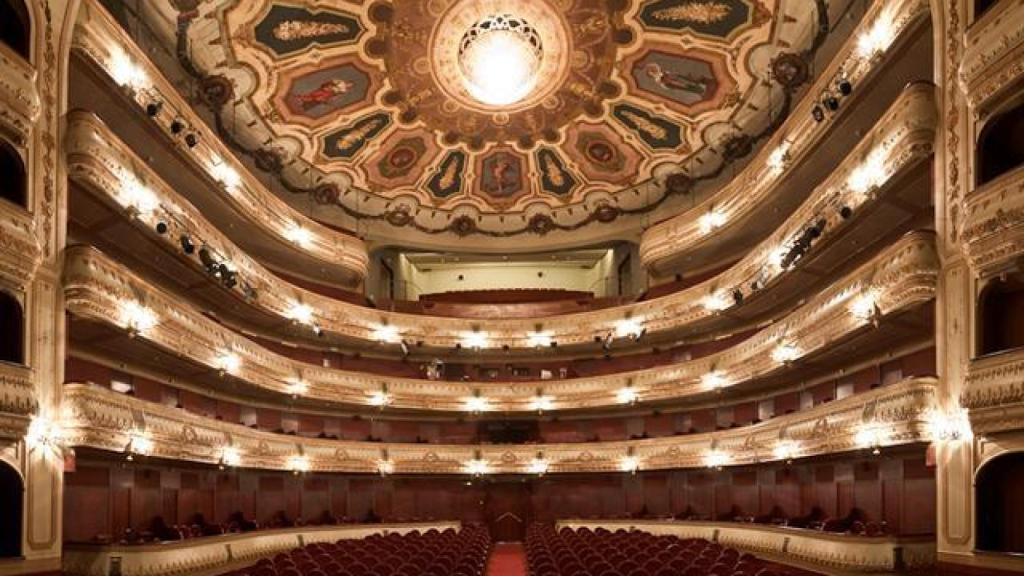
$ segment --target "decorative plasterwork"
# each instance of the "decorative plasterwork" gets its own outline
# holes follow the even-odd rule
[[[733,522],[718,522],[635,520],[562,520],[555,525],[558,531],[565,527],[572,529],[638,530],[657,535],[669,534],[682,538],[699,538],[715,541],[722,545],[761,554],[767,553],[795,560],[812,563],[849,572],[886,573],[899,569],[921,570],[934,567],[936,557],[934,537],[903,538],[888,536],[859,536],[762,525],[746,525]]]
[[[645,213],[675,193],[661,184],[662,177],[687,163],[695,180],[711,179],[732,162],[746,155],[789,113],[792,95],[809,76],[811,58],[827,32],[824,2],[783,0],[730,0],[714,3],[721,9],[701,14],[679,9],[683,1],[611,2],[592,0],[516,2],[380,2],[364,5],[299,3],[306,12],[307,44],[304,49],[284,52],[255,32],[281,4],[273,2],[208,2],[181,8],[168,0],[145,3],[140,12],[169,44],[205,46],[203,50],[177,51],[183,69],[194,73],[202,85],[230,90],[232,97],[208,103],[220,119],[221,135],[257,158],[274,158],[265,164],[291,191],[310,195],[324,203],[317,216],[338,221],[347,214],[368,222],[368,235],[390,239],[390,227],[401,227],[427,240],[442,234],[502,237],[576,230],[623,215]],[[457,65],[444,49],[448,38],[461,38],[446,27],[469,25],[495,5],[511,6],[548,36],[544,48],[557,47],[540,95],[511,110],[479,110],[452,94],[451,70]],[[271,96],[282,87],[281,76],[342,54],[357,56],[369,65],[384,89],[364,95],[362,109],[333,115],[311,129],[308,121],[290,121]],[[442,148],[421,160],[426,167],[419,180],[398,183],[369,168],[393,157],[400,131],[425,131],[424,147]],[[354,29],[368,31],[359,41],[318,42],[318,31],[328,18],[352,20]],[[316,99],[318,113],[350,99],[355,86],[322,84],[299,97]],[[607,129],[620,139],[582,148],[569,145],[576,127],[591,124]],[[475,169],[500,147],[514,147],[521,170],[496,161],[497,170]],[[613,171],[588,170],[620,160],[636,163],[627,182],[606,178]],[[346,135],[345,155],[329,155],[338,132]],[[793,72],[781,78],[772,71],[783,60]],[[373,131],[355,124],[371,117],[379,128]],[[408,162],[408,150],[401,150],[398,158]],[[214,19],[217,26],[200,25]]]
[[[965,200],[963,229],[960,239],[967,259],[975,273],[981,276],[988,276],[1020,267],[1020,259],[1024,252],[1024,168],[1018,168],[974,190]]]
[[[313,543],[333,543],[342,539],[362,539],[374,534],[405,533],[415,530],[422,532],[432,529],[441,530],[462,528],[458,522],[433,522],[425,523],[382,524],[321,527],[310,526],[225,535],[215,538],[200,538],[146,545],[98,545],[68,544],[63,547],[62,568],[65,573],[81,576],[109,576],[112,557],[117,558],[121,576],[155,576],[210,571],[230,564],[258,559]]]
[[[0,362],[0,437],[15,438],[19,439],[24,435],[28,422],[29,417],[38,411],[38,402],[35,396],[35,391],[33,373],[30,368],[8,363]]]
[[[605,338],[624,319],[632,319],[652,334],[711,322],[719,312],[705,305],[705,300],[715,292],[746,288],[756,281],[770,292],[788,271],[771,267],[772,254],[793,241],[811,222],[825,221],[821,239],[837,236],[860,219],[861,207],[878,200],[895,189],[888,185],[933,153],[936,119],[933,87],[923,83],[909,86],[874,128],[841,164],[776,231],[723,273],[679,292],[629,305],[582,313],[530,319],[491,319],[482,327],[479,320],[431,317],[376,310],[328,298],[282,281],[233,244],[131,152],[129,147],[93,116],[82,113],[71,114],[68,129],[67,150],[70,175],[89,190],[123,206],[125,187],[142,180],[155,194],[161,205],[146,214],[137,215],[152,231],[159,220],[168,223],[171,231],[160,239],[175,254],[181,253],[176,242],[183,231],[214,244],[257,290],[258,297],[249,303],[275,315],[282,315],[295,300],[313,308],[317,325],[331,333],[372,342],[380,325],[394,326],[403,339],[449,349],[462,341],[467,333],[486,330],[489,348],[533,348],[529,335],[540,324],[560,346],[586,344]],[[869,191],[850,191],[848,179],[875,153],[885,157],[877,168],[883,172],[876,184],[880,187]],[[843,205],[853,210],[851,219],[845,221],[838,210]],[[178,222],[188,223],[189,230],[179,230]]]
[[[302,244],[291,248],[303,251],[321,261],[325,267],[339,268],[359,279],[366,277],[369,258],[365,244],[362,240],[323,225],[296,211],[266,188],[216,135],[197,114],[171,83],[163,77],[146,56],[96,1],[85,1],[82,7],[71,47],[112,77],[117,78],[117,66],[131,66],[135,75],[144,78],[140,86],[124,86],[125,93],[144,113],[150,104],[159,103],[160,107],[156,115],[150,117],[171,144],[180,147],[184,156],[209,178],[210,189],[202,192],[217,194],[252,223],[287,245]],[[196,144],[188,147],[183,141],[182,131],[197,135]],[[305,237],[301,243],[295,242],[289,235],[297,228],[303,230]],[[185,128],[177,131],[171,127],[177,122],[182,122]],[[215,97],[208,90],[206,97]]]
[[[974,359],[968,365],[965,385],[959,403],[968,410],[973,430],[978,434],[998,432],[1024,428],[1024,350],[1016,350]]]
[[[222,370],[251,384],[283,394],[291,394],[291,383],[299,377],[307,386],[305,397],[355,405],[368,405],[386,382],[393,406],[413,409],[467,411],[467,401],[479,392],[489,405],[483,410],[512,411],[534,411],[538,388],[552,398],[551,409],[586,408],[621,404],[619,391],[630,386],[640,400],[662,400],[709,392],[703,376],[717,371],[726,373],[731,384],[783,371],[792,358],[779,359],[776,350],[781,344],[798,348],[797,358],[821,350],[881,318],[934,299],[937,263],[932,234],[916,233],[907,236],[782,319],[732,348],[698,359],[651,369],[585,379],[503,383],[438,381],[394,378],[325,368],[284,357],[262,347],[201,314],[89,247],[74,247],[67,250],[64,275],[67,310],[80,317],[125,328],[131,327],[123,317],[124,301],[137,302],[152,311],[155,323],[137,336],[212,370]],[[871,308],[866,314],[854,304],[866,294],[872,295]],[[226,353],[236,360],[226,367],[222,359]]]
[[[817,148],[830,132],[831,122],[815,122],[811,110],[819,105],[818,96],[831,89],[838,76],[846,77],[855,86],[866,81],[871,75],[882,69],[887,56],[863,57],[858,50],[859,39],[880,19],[888,19],[892,25],[895,42],[927,17],[929,9],[927,0],[901,0],[894,2],[874,2],[853,34],[792,113],[762,148],[755,158],[738,174],[701,204],[644,230],[640,246],[640,257],[646,267],[656,267],[662,262],[680,257],[702,243],[715,238],[701,228],[701,217],[713,208],[725,216],[726,224],[743,222],[744,218],[765,207],[790,167],[799,164]],[[897,134],[902,131],[934,126],[936,113],[933,95],[926,101],[904,101],[903,105],[914,109],[911,114],[903,115],[891,129]],[[884,120],[876,124],[875,138],[886,139],[885,133],[890,127]],[[689,187],[692,176],[684,171],[674,177]],[[780,169],[771,157],[784,150],[785,162]],[[916,113],[924,116],[924,124],[916,127]],[[890,115],[901,114],[899,105],[890,108]],[[673,185],[670,178],[665,185]]]
[[[9,203],[0,201],[0,286],[6,286],[15,291],[21,291],[32,278],[43,257],[36,221],[31,214],[19,207]],[[0,178],[7,178],[7,175],[0,175]]]
[[[713,448],[729,455],[724,465],[742,465],[779,460],[775,448],[782,439],[795,443],[797,458],[869,448],[891,446],[930,441],[926,418],[935,406],[935,379],[912,379],[746,427],[717,432],[641,440],[568,444],[496,445],[399,444],[329,440],[282,435],[218,421],[90,385],[68,384],[64,392],[64,431],[68,444],[119,452],[126,450],[132,438],[142,436],[152,442],[151,456],[212,464],[220,463],[226,447],[236,449],[243,467],[289,470],[295,456],[305,456],[310,471],[377,473],[383,459],[390,463],[389,474],[465,474],[468,461],[484,461],[487,474],[531,474],[530,466],[541,453],[549,473],[621,471],[624,457],[634,456],[638,470],[705,468],[707,453]],[[868,445],[863,441],[863,429],[876,431]]]
[[[30,64],[0,42],[0,134],[4,135],[19,147],[27,145],[34,124],[40,115],[41,105],[37,87],[37,74]]]
[[[1013,0],[995,3],[982,17],[969,28],[965,36],[965,47],[959,70],[959,80],[969,105],[977,114],[989,104],[1007,88],[1018,82],[1024,72],[1024,16],[1024,3]]]

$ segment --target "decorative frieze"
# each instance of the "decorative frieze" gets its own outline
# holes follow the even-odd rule
[[[964,253],[972,269],[980,276],[989,276],[1020,267],[1020,259],[1024,252],[1024,166],[1003,175],[974,190],[966,199],[963,231],[961,238]]]
[[[12,291],[22,291],[34,275],[42,260],[42,250],[36,223],[31,214],[22,208],[7,202],[0,202],[0,286],[6,286]]]
[[[37,73],[31,65],[5,45],[0,42],[0,135],[4,136],[20,148],[27,145],[34,125],[41,113],[41,104],[37,86]]]
[[[539,472],[538,461],[543,461],[542,471],[550,473],[623,471],[629,457],[629,469],[649,470],[741,465],[929,441],[928,419],[936,407],[934,378],[916,378],[752,425],[718,432],[629,441],[564,444],[486,445],[403,444],[331,440],[271,433],[212,419],[87,384],[65,385],[64,438],[70,446],[86,446],[116,452],[137,452],[163,458],[212,464],[233,462],[244,467],[282,470],[359,473],[448,474],[470,473],[518,474]],[[712,450],[720,454],[720,460],[708,461]],[[780,442],[786,442],[786,452],[778,450]]]
[[[1020,0],[1004,0],[993,4],[978,21],[969,28],[965,36],[965,47],[959,70],[959,81],[969,105],[977,114],[995,101],[1002,92],[1018,82],[1024,74],[1024,23],[1024,3]]]
[[[726,350],[700,358],[649,369],[590,378],[520,382],[455,382],[391,377],[332,369],[297,361],[268,350],[198,312],[90,247],[71,247],[66,254],[64,278],[67,310],[79,317],[124,328],[178,356],[271,391],[291,395],[296,381],[302,381],[303,397],[353,405],[371,405],[386,385],[390,405],[399,408],[457,411],[535,411],[539,388],[550,401],[547,410],[609,406],[634,400],[664,400],[709,393],[718,388],[780,373],[801,357],[817,352],[889,315],[934,299],[937,264],[933,235],[925,232],[910,234],[763,331]],[[146,322],[131,318],[132,311],[147,310]],[[779,358],[779,347],[786,347],[794,357]],[[628,388],[632,395],[623,401],[622,390]],[[710,383],[707,374],[722,376]]]
[[[1013,430],[1024,428],[1024,348],[974,359],[968,365],[965,386],[959,403],[968,410],[974,432],[979,434]]]

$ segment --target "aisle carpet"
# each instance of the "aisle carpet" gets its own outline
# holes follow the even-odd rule
[[[501,543],[495,545],[491,553],[487,568],[486,576],[527,576],[527,564],[525,550],[521,543]]]

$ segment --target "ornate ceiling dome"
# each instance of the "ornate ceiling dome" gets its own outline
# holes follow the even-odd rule
[[[304,196],[316,199],[315,217],[348,228],[357,217],[370,237],[392,238],[398,227],[421,239],[443,234],[505,236],[573,229],[578,242],[594,241],[591,224],[618,221],[618,234],[640,228],[639,215],[650,211],[749,154],[788,112],[793,91],[807,80],[810,60],[824,33],[821,1],[769,0],[407,0],[371,3],[300,0],[207,1],[159,0],[153,21],[178,24],[167,40],[175,42],[182,66],[201,79],[202,94],[215,111],[222,136],[284,182],[285,198],[300,207]]]

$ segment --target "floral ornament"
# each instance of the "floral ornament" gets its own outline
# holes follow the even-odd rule
[[[549,215],[543,214],[536,214],[530,218],[527,227],[530,232],[540,235],[545,235],[555,228],[555,224]]]
[[[693,179],[687,175],[681,172],[676,172],[668,176],[665,180],[665,192],[670,195],[686,194],[693,190],[694,183]]]
[[[803,58],[796,54],[790,53],[784,53],[773,59],[770,65],[773,78],[777,80],[787,91],[792,91],[807,81],[809,77],[809,72],[807,63]]]
[[[212,75],[204,78],[201,83],[199,91],[200,98],[207,106],[213,110],[218,110],[227,104],[233,97],[233,86],[232,82],[222,75]]]
[[[722,148],[722,156],[726,161],[730,161],[745,157],[753,151],[753,141],[747,134],[737,134],[726,141]]]
[[[312,196],[317,203],[323,205],[336,204],[340,196],[340,191],[337,185],[332,183],[327,183],[319,186],[312,191]]]
[[[283,169],[284,163],[281,150],[270,148],[261,148],[253,151],[253,161],[260,170],[272,173],[278,173]]]
[[[393,226],[397,227],[401,227],[405,226],[411,222],[413,218],[407,206],[401,205],[387,212],[385,216],[386,221]]]
[[[464,237],[472,234],[477,231],[477,226],[475,221],[470,217],[466,215],[460,215],[452,220],[448,227],[449,230],[460,237]]]
[[[602,202],[594,209],[594,216],[599,222],[606,223],[614,221],[620,215],[620,210],[607,202]]]

